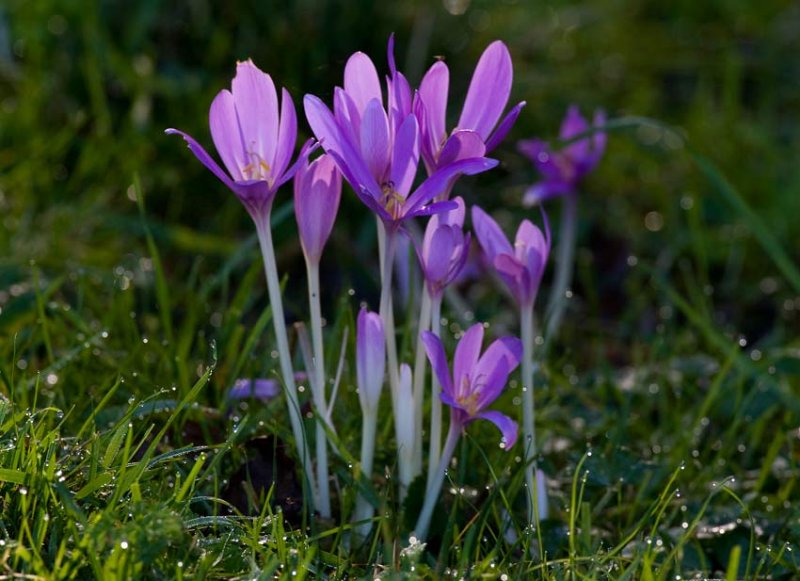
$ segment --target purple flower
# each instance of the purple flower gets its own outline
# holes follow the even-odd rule
[[[498,162],[479,155],[445,164],[415,190],[411,191],[419,161],[419,128],[417,119],[411,111],[410,87],[404,77],[396,70],[392,53],[394,39],[390,39],[389,48],[390,75],[387,79],[388,95],[388,111],[384,108],[382,89],[376,68],[367,55],[358,51],[350,57],[345,67],[344,88],[335,88],[333,113],[317,96],[305,95],[304,106],[309,124],[324,149],[335,159],[340,170],[360,199],[382,219],[387,226],[395,228],[407,218],[434,213],[455,207],[449,203],[427,204],[445,190],[452,179],[461,174],[469,175],[492,169]]]
[[[569,144],[560,151],[554,152],[548,143],[537,139],[523,140],[518,143],[518,150],[531,159],[535,167],[542,175],[544,179],[527,189],[524,195],[523,204],[530,206],[558,195],[574,194],[581,179],[595,168],[604,152],[607,138],[606,133],[601,131]],[[591,128],[575,105],[569,107],[560,129],[559,140],[567,141],[587,131]],[[604,112],[597,110],[594,116],[592,127],[601,127],[606,121]]]
[[[376,413],[384,378],[386,354],[384,329],[380,315],[370,312],[363,306],[357,318],[356,355],[356,367],[359,398],[363,412]]]
[[[496,222],[478,206],[473,206],[472,211],[473,224],[477,238],[488,260],[494,267],[520,305],[532,304],[536,297],[549,254],[551,245],[549,226],[545,216],[545,233],[526,219],[519,225],[513,248]]]
[[[327,155],[323,155],[309,164],[303,159],[295,175],[294,188],[295,211],[302,248],[308,260],[318,264],[324,247],[331,232],[338,210],[342,187],[341,176],[332,158]]]
[[[486,409],[500,394],[506,385],[510,373],[518,366],[522,353],[522,344],[516,337],[504,337],[496,340],[480,355],[484,331],[483,324],[477,323],[469,328],[460,340],[455,350],[452,378],[449,369],[444,349],[440,339],[430,331],[423,332],[422,337],[432,367],[442,387],[441,400],[451,407],[451,419],[462,428],[475,419],[486,419],[495,424],[502,432],[504,448],[509,450],[516,441],[518,428],[515,422],[500,412]]]
[[[426,228],[419,258],[421,266],[429,292],[434,297],[439,296],[447,286],[459,276],[466,262],[469,253],[470,243],[470,234],[464,234],[462,229],[465,215],[465,206],[462,198],[458,197],[453,200],[457,205],[456,209],[433,215],[430,219]]]
[[[482,156],[492,151],[502,140],[514,124],[525,102],[518,103],[497,126],[502,113],[509,99],[513,76],[511,57],[505,44],[496,40],[486,48],[479,60],[472,78],[458,124],[448,137],[446,127],[446,116],[449,81],[449,69],[442,60],[432,65],[423,78],[414,101],[414,111],[420,123],[421,143],[421,153],[429,175],[439,168],[456,160]]]
[[[209,123],[213,141],[227,171],[227,174],[195,139],[183,132],[175,129],[167,129],[165,133],[181,135],[197,158],[229,188],[235,193],[253,216],[262,216],[269,212],[277,189],[293,177],[299,163],[289,166],[297,135],[297,123],[295,109],[288,91],[283,88],[280,115],[277,92],[270,76],[256,67],[251,60],[237,63],[237,71],[232,83],[231,91],[223,90],[216,96],[210,108]],[[299,161],[308,155],[312,146],[310,140],[304,145]]]
[[[264,400],[268,400],[278,396],[282,390],[279,383],[276,379],[258,378],[256,379],[237,379],[229,391],[227,397],[234,400],[252,398]]]

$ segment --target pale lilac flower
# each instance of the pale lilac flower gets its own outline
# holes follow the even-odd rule
[[[518,143],[519,151],[529,157],[544,179],[528,188],[523,198],[523,204],[530,206],[559,195],[569,195],[574,194],[581,179],[595,168],[605,150],[607,135],[601,131],[569,144],[560,151],[553,151],[548,143],[538,139],[523,140]],[[596,111],[591,127],[576,106],[569,107],[560,129],[559,139],[563,141],[568,141],[594,127],[602,127],[606,119],[603,111]]]
[[[237,63],[237,71],[230,90],[222,90],[213,101],[210,109],[209,124],[213,141],[227,172],[216,162],[194,138],[176,129],[167,129],[165,133],[181,135],[197,158],[229,188],[237,195],[253,217],[269,213],[276,190],[294,176],[300,162],[307,156],[311,148],[311,139],[305,144],[297,163],[289,167],[297,135],[297,123],[295,109],[288,91],[283,88],[279,114],[278,96],[271,77],[259,69],[249,60]]]
[[[520,305],[533,305],[540,284],[549,254],[551,245],[549,226],[545,216],[544,220],[545,228],[544,232],[525,218],[519,227],[513,247],[495,221],[478,206],[473,206],[472,211],[473,226],[479,242],[488,260],[494,267]]]
[[[465,213],[465,206],[462,198],[457,197],[453,200],[457,205],[456,209],[436,214],[431,217],[426,228],[419,257],[420,262],[428,290],[432,297],[440,296],[446,287],[459,276],[466,262],[469,252],[471,238],[469,234],[464,235],[463,228]]]
[[[473,75],[458,123],[449,136],[446,127],[447,102],[449,85],[449,69],[443,61],[435,62],[426,73],[422,80],[414,101],[414,111],[420,123],[421,143],[421,154],[429,175],[441,167],[460,159],[483,156],[493,150],[503,139],[513,126],[525,102],[520,102],[498,123],[509,99],[513,77],[512,61],[507,47],[502,41],[495,41],[486,48],[480,58]]]
[[[365,413],[376,414],[384,379],[386,357],[385,338],[382,320],[377,313],[370,312],[363,306],[357,319],[356,354],[356,364],[358,391],[361,406]]]
[[[500,412],[485,409],[496,400],[506,386],[510,373],[518,366],[522,353],[522,344],[516,337],[505,337],[495,340],[481,356],[484,329],[482,324],[478,323],[469,328],[460,340],[456,348],[451,376],[442,342],[436,335],[427,331],[421,335],[433,369],[442,387],[441,400],[451,407],[451,421],[462,429],[475,419],[486,419],[495,424],[502,432],[504,449],[511,449],[517,438],[518,428],[516,422]]]
[[[241,378],[236,380],[228,392],[227,397],[234,400],[252,398],[263,400],[268,400],[277,397],[281,391],[280,383],[275,379],[262,378],[250,379]]]
[[[301,244],[307,259],[313,263],[318,264],[324,247],[330,235],[338,210],[341,195],[342,183],[341,176],[333,159],[327,155],[323,155],[309,164],[303,160],[295,175],[294,188],[294,204]]]
[[[435,197],[445,191],[452,179],[461,174],[469,175],[492,169],[498,162],[478,155],[445,164],[412,192],[412,188],[419,161],[419,128],[417,119],[411,111],[411,97],[407,81],[395,68],[390,38],[389,57],[391,75],[387,78],[388,94],[388,112],[384,105],[382,90],[376,67],[366,54],[358,52],[351,56],[345,67],[344,88],[335,88],[333,113],[317,96],[305,95],[304,106],[308,122],[323,148],[335,159],[340,170],[362,201],[379,216],[390,229],[395,229],[407,218],[434,213],[455,207],[448,202],[428,204]]]

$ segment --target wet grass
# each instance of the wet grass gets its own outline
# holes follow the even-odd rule
[[[439,3],[409,2],[390,9],[300,1],[265,10],[236,0],[219,7],[201,2],[165,8],[153,0],[128,4],[10,1],[0,13],[0,572],[46,578],[202,578],[395,576],[575,579],[794,578],[800,566],[800,508],[797,489],[800,437],[800,243],[796,217],[800,211],[800,159],[797,9],[782,2],[655,5],[632,1],[530,7],[527,3],[472,2],[463,16],[449,15]],[[476,57],[491,38],[506,39],[515,60],[515,97],[530,103],[511,138],[554,135],[567,102],[606,107],[612,118],[609,153],[582,193],[574,292],[562,330],[537,378],[538,431],[554,514],[536,530],[525,526],[520,452],[500,450],[493,427],[474,424],[460,444],[426,548],[404,545],[420,499],[413,491],[406,507],[398,504],[388,397],[382,404],[375,480],[361,481],[353,458],[333,456],[335,518],[325,522],[306,511],[302,482],[296,476],[284,400],[229,402],[224,395],[238,377],[265,377],[275,373],[270,313],[254,236],[242,207],[175,140],[161,135],[165,126],[183,127],[208,143],[207,108],[216,91],[228,83],[235,59],[251,56],[299,99],[304,91],[328,98],[349,53],[366,49],[381,66],[385,39],[392,29],[398,34],[399,59],[415,81],[433,54],[445,54],[454,76],[451,101],[457,104]],[[347,196],[322,268],[328,363],[333,371],[346,329],[352,359],[353,319],[361,300],[376,308],[378,287],[374,224],[353,196]],[[463,182],[459,194],[488,207],[509,232],[525,213],[518,201],[533,172],[508,142],[497,154],[504,166],[493,175]],[[459,287],[468,311],[445,305],[448,341],[471,320],[490,321],[492,334],[518,333],[512,307],[490,282],[477,280]],[[305,318],[303,266],[287,190],[279,196],[272,222],[290,319]],[[353,365],[345,365],[335,422],[343,450],[358,451],[360,422]],[[359,485],[380,507],[372,536],[361,547],[345,548],[349,517]],[[500,403],[511,414],[522,393],[515,380]],[[401,329],[402,361],[412,359],[411,327]],[[558,203],[547,207],[557,225]]]

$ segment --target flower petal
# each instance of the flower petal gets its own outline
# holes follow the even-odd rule
[[[215,98],[210,106],[209,121],[210,131],[216,149],[233,180],[241,180],[246,179],[241,170],[249,163],[245,152],[245,148],[235,107],[233,95],[228,90],[222,90]]]
[[[505,387],[510,373],[519,365],[523,349],[521,341],[515,337],[503,337],[494,341],[487,349],[474,366],[472,372],[473,378],[483,377],[485,382],[478,401],[478,409],[485,409],[496,399]]]
[[[514,252],[510,243],[496,222],[484,211],[478,206],[472,206],[472,218],[474,231],[482,248],[490,263],[494,264],[496,257],[502,254],[507,254],[513,256]]]
[[[469,377],[474,378],[473,369],[479,359],[484,333],[484,328],[482,323],[476,323],[467,330],[459,341],[456,348],[454,356],[453,375],[454,386],[457,399],[469,397],[469,393],[463,393],[463,389],[470,389],[470,384]]]
[[[498,164],[497,160],[482,157],[457,161],[437,170],[434,174],[424,181],[407,200],[404,212],[409,213],[413,212],[444,191],[450,180],[460,174],[473,175],[493,168]]]
[[[408,114],[401,124],[395,138],[394,147],[392,155],[391,174],[390,178],[396,191],[404,198],[408,195],[416,175],[419,159],[418,132],[418,126],[416,118],[413,114]]]
[[[432,368],[438,379],[444,393],[447,393],[452,400],[455,396],[448,366],[447,360],[442,343],[439,337],[429,331],[423,331],[420,337],[423,342],[426,352]]]
[[[291,96],[287,90],[283,87],[282,91],[281,112],[277,137],[277,145],[274,162],[272,168],[272,175],[276,180],[281,178],[289,165],[289,162],[293,154],[297,136],[297,122],[296,111]]]
[[[508,451],[516,442],[518,435],[518,427],[517,423],[507,416],[498,411],[488,410],[477,415],[476,418],[485,419],[495,424],[502,433],[504,450]]]
[[[225,172],[217,163],[195,139],[184,132],[179,130],[170,128],[164,132],[171,135],[180,135],[187,143],[190,150],[201,162],[231,190],[235,190],[236,186],[229,176]]]
[[[385,337],[380,316],[376,313],[370,312],[363,306],[357,318],[356,353],[357,377],[360,403],[363,409],[373,411],[377,409],[384,378],[386,354],[385,349]]]
[[[270,76],[259,69],[249,60],[237,63],[237,71],[232,83],[232,91],[245,149],[249,155],[248,162],[254,164],[265,162],[272,169],[275,164],[275,157],[279,126],[278,99],[274,84]]]
[[[315,135],[326,152],[333,154],[339,168],[342,173],[359,196],[368,195],[375,197],[379,195],[380,188],[361,157],[360,153],[355,150],[351,142],[343,136],[341,129],[331,112],[318,97],[311,95],[306,95],[304,99],[304,106],[307,119]]]
[[[522,109],[526,105],[526,101],[522,101],[515,106],[504,118],[486,142],[486,152],[487,154],[494,150],[505,137],[512,128],[516,121]]]
[[[367,105],[362,117],[360,131],[360,138],[361,154],[371,174],[379,184],[384,181],[389,162],[390,149],[388,120],[385,112],[379,100],[373,98]]]
[[[418,96],[423,105],[424,116],[421,120],[423,147],[432,159],[437,159],[440,150],[447,137],[446,124],[446,113],[449,84],[449,71],[447,65],[442,61],[437,61],[428,70],[420,83]]]
[[[358,111],[362,114],[371,100],[376,99],[382,104],[382,92],[379,77],[374,64],[368,56],[362,52],[355,52],[348,60],[345,67],[344,78],[344,89],[353,100]]]
[[[425,278],[430,287],[436,287],[442,284],[446,279],[450,268],[451,258],[455,249],[456,239],[456,229],[448,225],[442,225],[436,228],[435,232],[431,235],[427,253],[423,253],[423,261],[422,265]]]
[[[480,58],[471,81],[463,109],[458,124],[458,128],[465,129],[471,129],[479,133],[484,141],[489,137],[508,101],[512,84],[513,74],[511,58],[506,45],[500,41],[496,41],[489,45]]]
[[[307,166],[300,169],[295,177],[294,188],[294,204],[301,244],[308,259],[314,263],[318,263],[324,246],[331,232],[338,210],[341,192],[341,176],[332,157],[323,155]]]
[[[471,158],[477,158],[485,156],[486,148],[484,142],[480,135],[475,131],[464,129],[460,129],[455,131],[446,141],[440,152],[437,164],[440,168],[456,161]]]

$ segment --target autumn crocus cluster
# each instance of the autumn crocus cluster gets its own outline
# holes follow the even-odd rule
[[[494,169],[498,162],[488,157],[511,129],[526,103],[507,108],[513,80],[512,58],[502,41],[490,44],[479,59],[455,127],[447,128],[449,70],[442,61],[433,64],[415,90],[395,64],[392,38],[388,48],[388,71],[382,84],[377,67],[365,53],[355,52],[345,64],[342,86],[334,88],[330,105],[312,94],[303,98],[305,115],[315,139],[307,141],[292,164],[298,123],[292,99],[284,88],[279,102],[273,80],[250,61],[239,63],[231,89],[221,91],[210,106],[209,125],[221,165],[186,132],[166,130],[183,136],[195,156],[240,199],[255,223],[264,262],[282,382],[300,464],[316,510],[325,518],[333,515],[329,453],[343,454],[336,446],[347,440],[336,436],[336,395],[343,372],[354,369],[363,422],[360,463],[353,468],[354,481],[360,483],[349,515],[357,539],[368,535],[377,507],[365,487],[371,486],[381,394],[388,383],[394,429],[399,499],[403,499],[413,479],[427,471],[425,499],[414,532],[419,539],[425,538],[444,477],[462,432],[475,420],[486,419],[501,429],[501,446],[508,451],[517,439],[517,422],[490,407],[500,395],[521,361],[525,394],[521,412],[526,464],[532,476],[535,459],[532,376],[533,307],[551,247],[546,219],[544,232],[527,219],[522,222],[512,246],[494,220],[476,205],[469,212],[463,197],[451,197],[461,178]],[[357,317],[354,365],[347,365],[346,337],[339,337],[342,346],[336,366],[326,365],[319,266],[339,208],[343,180],[375,217],[381,288],[378,314],[362,306]],[[440,333],[442,300],[465,266],[472,238],[464,223],[469,215],[487,261],[497,272],[520,308],[522,340],[509,336],[496,340],[482,353],[485,325],[474,324],[460,337],[451,366],[448,362],[448,338]],[[300,322],[295,327],[313,405],[313,437],[306,433],[295,377],[296,355],[290,349],[270,228],[271,208],[280,186],[292,180],[299,241],[306,263],[310,336]],[[418,317],[409,353],[398,351],[392,276],[399,241],[412,240],[422,280]],[[279,383],[271,379],[235,385],[235,397],[260,396],[266,385],[274,389]],[[558,168],[581,156],[573,144],[563,159],[551,156]],[[442,445],[443,405],[450,409],[447,434]],[[429,219],[424,230],[411,226],[416,220]],[[547,148],[537,144],[539,163]],[[413,369],[403,359],[414,354]],[[428,411],[430,420],[428,434],[424,420]],[[428,455],[423,453],[427,435]]]

